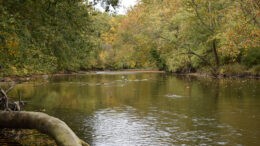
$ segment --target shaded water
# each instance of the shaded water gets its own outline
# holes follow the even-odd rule
[[[37,111],[42,110],[65,121],[79,137],[92,145],[102,146],[143,145],[178,145],[182,144],[193,145],[255,145],[260,144],[260,81],[251,79],[223,79],[219,80],[210,78],[177,76],[160,73],[105,73],[101,72],[96,74],[79,75],[58,77],[48,79],[49,81],[22,84],[17,86],[12,94],[16,94],[18,91],[22,93],[24,99],[30,102],[25,110],[33,110]]]

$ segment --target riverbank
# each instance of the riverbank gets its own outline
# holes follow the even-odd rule
[[[256,75],[244,74],[230,75],[220,74],[215,76],[211,74],[199,73],[170,73],[172,74],[185,76],[189,76],[202,77],[219,78],[217,79],[228,78],[249,78],[260,79],[260,75]]]
[[[91,74],[119,74],[138,73],[164,73],[177,75],[188,76],[204,77],[217,78],[221,79],[222,78],[251,78],[260,79],[260,75],[258,74],[247,73],[239,74],[218,74],[215,76],[210,73],[177,73],[164,71],[152,70],[121,70],[113,71],[109,70],[106,70],[102,71],[82,71],[67,73],[46,74],[31,75],[21,76],[10,76],[0,77],[0,82],[24,82],[36,80],[46,80],[49,78],[60,76],[82,75]]]
[[[8,76],[0,77],[0,82],[23,82],[30,81],[38,79],[42,80],[41,79],[45,80],[49,78],[60,76],[64,76],[79,75],[92,74],[96,74],[113,73],[114,72],[119,73],[123,73],[121,74],[128,73],[166,73],[166,71],[150,70],[121,70],[113,71],[109,70],[106,70],[102,71],[81,71],[68,73],[64,73],[48,74],[38,74],[34,75],[16,76]]]

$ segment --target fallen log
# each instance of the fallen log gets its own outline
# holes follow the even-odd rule
[[[44,113],[37,112],[17,111],[0,111],[0,128],[24,129],[35,129],[42,133],[46,134],[50,136],[56,141],[57,145],[62,146],[89,146],[89,145],[77,137],[75,133],[66,125],[66,123],[62,121],[57,118],[50,116]]]

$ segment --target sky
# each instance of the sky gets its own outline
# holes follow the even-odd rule
[[[120,0],[120,7],[116,10],[117,14],[122,14],[122,15],[126,14],[127,11],[130,7],[135,5],[135,3],[136,5],[138,0]],[[101,11],[104,12],[104,10],[101,6],[101,4],[97,4],[99,5],[95,6],[96,9]],[[113,9],[112,7],[111,11]]]
[[[137,5],[137,0],[121,0],[121,4],[119,5],[121,5],[119,9],[118,10],[118,14],[126,14],[127,11],[130,7],[135,5],[136,3]]]

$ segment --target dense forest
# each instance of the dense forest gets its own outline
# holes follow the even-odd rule
[[[240,74],[260,75],[260,2],[257,0],[215,0],[141,0],[124,15],[117,15],[109,12],[109,5],[113,7],[118,7],[118,0],[101,1],[104,5],[107,12],[103,13],[96,11],[91,4],[84,0],[0,0],[0,76],[15,75],[47,74],[54,73],[72,72],[82,70],[104,70],[137,69],[164,70],[171,72],[187,73],[194,72],[231,75]]]

